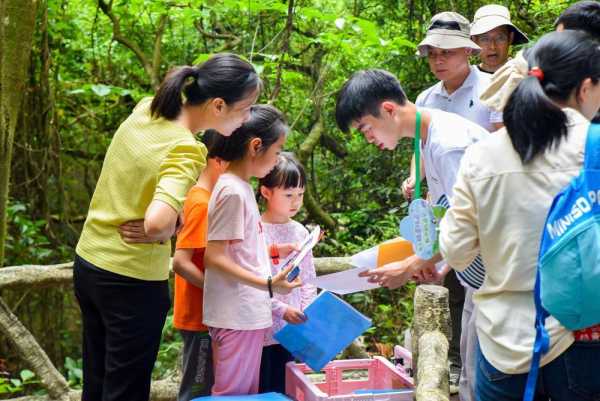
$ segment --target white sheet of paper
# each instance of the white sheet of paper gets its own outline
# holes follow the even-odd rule
[[[317,277],[309,281],[309,283],[321,288],[340,295],[350,294],[352,293],[369,290],[381,287],[377,284],[369,283],[367,277],[360,277],[357,275],[361,272],[369,270],[369,267],[360,267]]]

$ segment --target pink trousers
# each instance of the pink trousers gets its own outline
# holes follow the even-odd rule
[[[227,395],[245,395],[258,393],[261,358],[265,334],[268,329],[248,330],[236,330],[210,327],[209,332],[212,339],[214,371],[214,383],[212,390],[212,396]]]

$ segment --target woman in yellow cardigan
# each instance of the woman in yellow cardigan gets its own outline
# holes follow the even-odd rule
[[[185,195],[205,166],[206,148],[195,140],[194,133],[211,127],[227,137],[248,118],[250,109],[259,95],[261,82],[252,66],[235,55],[219,53],[201,65],[179,67],[166,76],[154,98],[143,99],[116,132],[108,149],[80,239],[77,246],[74,269],[74,289],[82,311],[83,334],[83,401],[147,401],[149,397],[151,374],[158,350],[162,330],[170,304],[168,285],[168,270],[171,248],[169,239],[174,234]],[[126,242],[120,237],[119,226],[135,220],[144,222],[137,225],[146,239],[137,243]]]

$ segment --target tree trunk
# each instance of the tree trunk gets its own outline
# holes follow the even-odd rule
[[[308,212],[315,220],[326,227],[327,229],[334,230],[336,226],[335,220],[320,206],[313,193],[310,185],[307,185],[306,188],[304,201]],[[299,161],[305,166],[307,166],[308,160],[314,149],[319,142],[324,130],[322,115],[318,119],[313,125],[310,132],[301,145],[297,153]]]
[[[8,200],[13,141],[18,117],[18,113],[22,103],[26,77],[30,60],[30,52],[34,30],[37,0],[0,0],[0,161],[0,267],[4,262],[4,247],[6,236],[6,210]]]

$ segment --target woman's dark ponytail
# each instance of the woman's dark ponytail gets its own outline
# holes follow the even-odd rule
[[[197,81],[198,69],[192,66],[184,66],[182,67],[177,67],[170,71],[164,79],[152,101],[151,108],[151,112],[154,117],[162,117],[171,120],[175,119],[181,111],[183,103],[182,92],[185,86],[192,86]],[[195,82],[188,82],[193,76]]]
[[[184,103],[191,105],[199,105],[212,98],[221,98],[228,104],[234,103],[260,90],[262,83],[252,65],[235,54],[221,53],[215,55],[200,65],[178,67],[169,72],[161,84],[151,104],[151,115],[156,118],[161,117],[171,120],[175,119],[180,113]]]
[[[535,157],[558,143],[568,132],[568,119],[560,105],[566,103],[573,93],[577,93],[583,81],[590,77],[595,85],[600,75],[600,46],[591,36],[579,31],[565,31],[546,34],[526,53],[530,74],[522,81],[511,95],[503,112],[504,123],[513,146],[524,164],[531,162]]]

